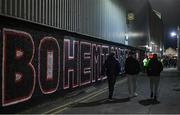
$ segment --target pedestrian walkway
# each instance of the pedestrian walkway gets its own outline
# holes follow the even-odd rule
[[[93,87],[93,86],[85,90],[86,93],[84,93],[74,96],[73,95],[68,98],[60,98],[56,100],[50,101],[47,103],[33,108],[33,107],[20,113],[50,113],[54,114],[58,113],[69,114],[73,113],[78,114],[155,114],[160,114],[158,113],[165,114],[180,114],[180,73],[175,70],[177,69],[171,68],[167,68],[169,69],[164,69],[164,70],[161,75],[160,88],[158,98],[159,102],[157,103],[153,103],[150,99],[149,84],[149,80],[145,73],[141,73],[138,78],[137,81],[137,90],[138,96],[133,98],[128,98],[128,94],[127,81],[126,77],[123,78],[118,80],[115,87],[114,94],[114,99],[111,101],[107,100],[108,94],[107,82],[103,83],[101,86]]]
[[[109,113],[114,114],[118,113],[119,114],[127,114],[125,113],[132,114],[161,114],[176,114],[180,113],[180,75],[175,69],[171,68],[169,69],[165,69],[162,73],[161,77],[159,94],[158,99],[161,102],[157,103],[153,103],[149,100],[150,98],[148,77],[144,74],[140,74],[140,75],[137,82],[137,87],[138,97],[128,99],[128,93],[127,86],[126,82],[119,84],[116,85],[114,98],[116,98],[112,101],[107,101],[106,98],[109,92],[105,92],[97,96],[90,100],[87,100],[83,102],[77,103],[68,108],[67,108],[62,111],[56,112],[59,113],[73,113],[80,114],[78,113],[89,114],[94,114],[92,113],[100,114],[98,113],[104,114]]]

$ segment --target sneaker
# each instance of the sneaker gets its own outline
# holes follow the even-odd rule
[[[159,99],[158,101],[156,96],[154,96],[153,103],[154,104],[159,104],[160,103]]]
[[[150,97],[153,98],[153,93],[151,93]]]
[[[107,101],[113,101],[113,99],[112,98],[108,98]]]
[[[157,101],[157,97],[155,95],[153,100],[156,101]]]
[[[108,99],[112,99],[112,96],[109,96]]]
[[[133,96],[136,97],[139,95],[135,92]]]

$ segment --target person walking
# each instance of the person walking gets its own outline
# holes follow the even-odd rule
[[[104,64],[102,69],[102,73],[105,73],[107,76],[108,81],[109,95],[108,99],[111,100],[112,100],[112,98],[114,90],[114,86],[116,81],[116,77],[117,77],[120,71],[120,64],[118,60],[116,59],[114,51],[112,54],[111,52]]]
[[[149,63],[147,67],[147,75],[149,76],[150,84],[150,93],[151,91],[150,97],[154,99],[154,101],[157,101],[157,97],[159,84],[160,80],[160,74],[163,69],[163,67],[162,63],[158,60],[157,55],[158,54],[153,54],[153,58],[149,61]]]
[[[129,56],[126,60],[125,63],[125,74],[127,75],[128,81],[127,79],[128,83],[128,87],[130,98],[132,97],[136,97],[138,94],[136,92],[136,83],[137,75],[140,71],[140,66],[139,62],[135,59],[135,55],[132,51],[131,53],[130,51]]]
[[[149,63],[149,59],[147,55],[143,60],[143,67],[144,73],[146,73],[148,64]]]

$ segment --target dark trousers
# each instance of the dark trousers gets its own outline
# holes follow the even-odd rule
[[[160,79],[160,76],[149,76],[150,82],[150,89],[152,94],[153,92],[154,96],[156,96],[158,95],[158,91]]]
[[[116,81],[116,76],[114,75],[110,75],[108,76],[108,80],[109,94],[109,98],[112,98],[114,90],[114,86]]]
[[[145,74],[147,71],[147,66],[143,66],[144,72]]]

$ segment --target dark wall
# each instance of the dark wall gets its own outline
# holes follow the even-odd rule
[[[137,59],[140,61],[144,52],[144,51],[131,47],[90,37],[70,32],[42,26],[28,22],[11,18],[0,16],[0,61],[0,69],[1,81],[0,89],[2,93],[0,93],[1,98],[0,105],[1,103],[1,108],[28,101],[32,98],[37,97],[42,97],[46,95],[52,95],[57,92],[60,97],[62,94],[67,92],[95,84],[105,80],[106,76],[100,75],[102,66],[105,60],[111,51],[115,51],[117,59],[121,62],[121,73],[125,72],[124,71],[124,63],[129,51],[135,51]]]

